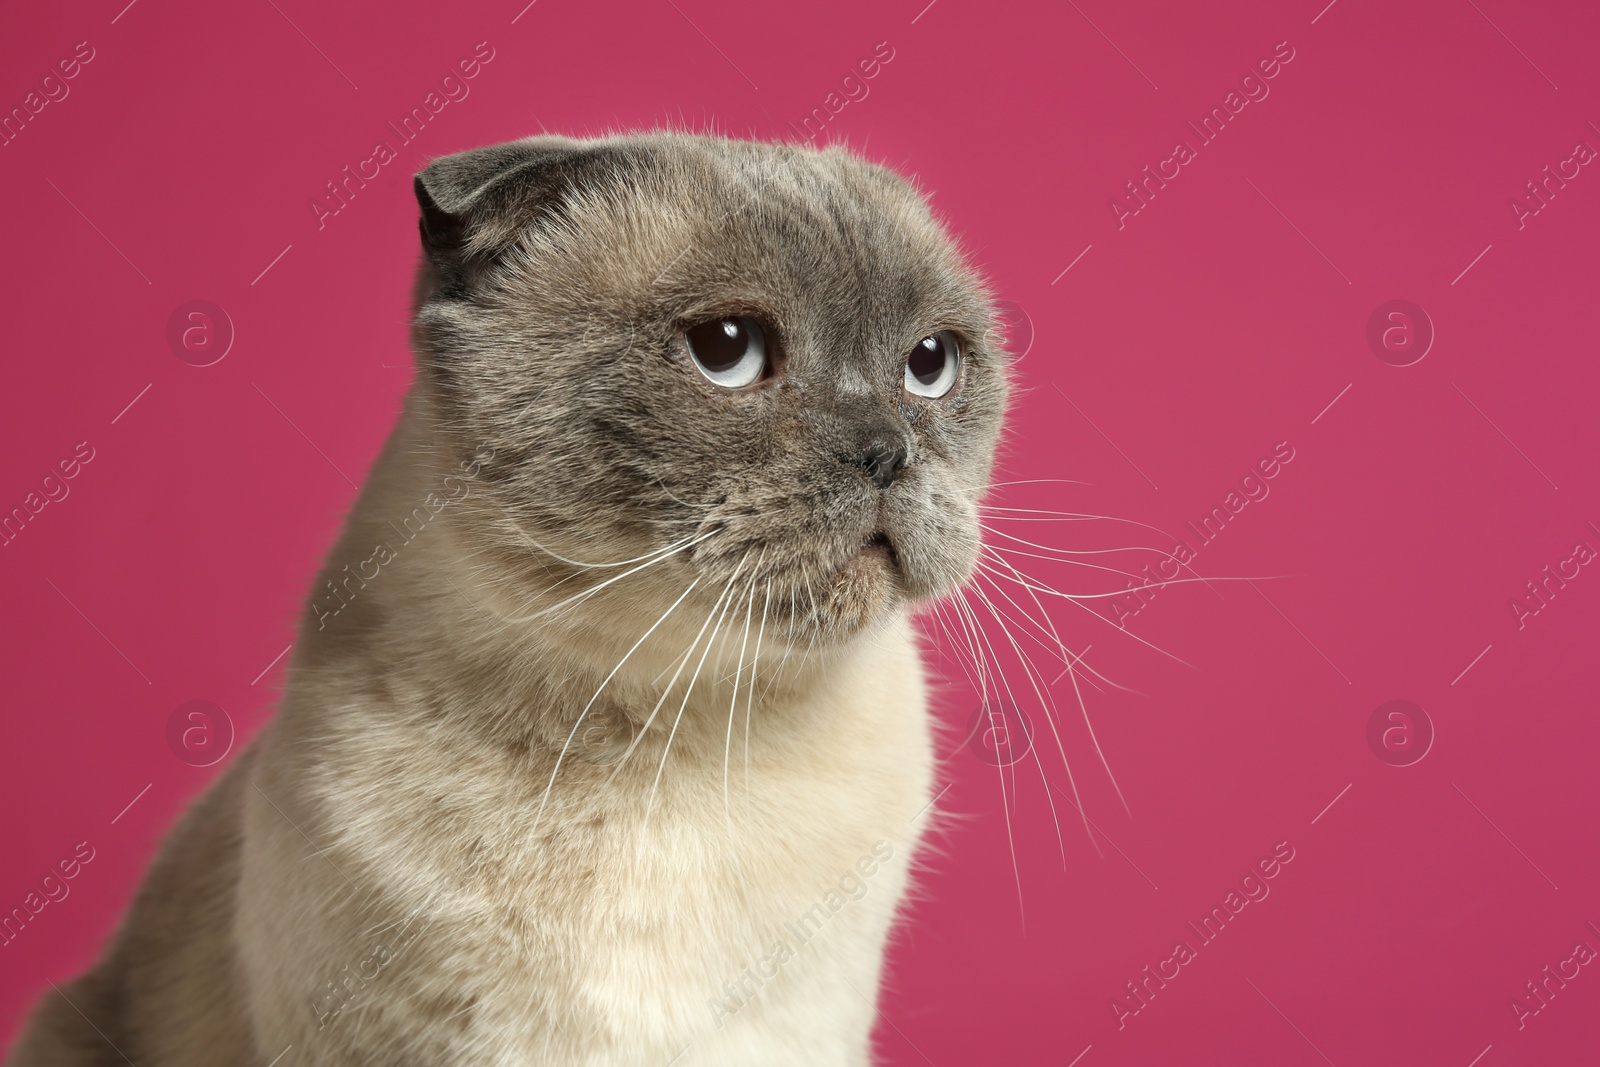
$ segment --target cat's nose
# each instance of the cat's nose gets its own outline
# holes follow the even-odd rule
[[[895,481],[906,464],[909,453],[902,442],[876,439],[869,442],[860,456],[860,463],[876,486],[880,489],[888,489]]]

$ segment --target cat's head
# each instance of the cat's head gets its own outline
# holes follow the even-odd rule
[[[899,605],[936,599],[970,578],[980,554],[977,502],[987,485],[1007,396],[1007,366],[988,293],[914,187],[895,173],[845,152],[663,133],[585,141],[539,137],[441,158],[416,177],[425,255],[415,332],[420,376],[456,449],[493,451],[481,477],[503,520],[503,552],[558,571],[561,559],[614,566],[579,568],[576,584],[620,577],[616,589],[638,589],[645,605],[691,592],[696,618],[729,606],[737,618],[765,612],[772,635],[830,645],[862,631]]]

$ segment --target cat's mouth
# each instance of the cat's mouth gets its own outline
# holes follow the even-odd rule
[[[901,573],[901,561],[892,540],[886,532],[879,530],[870,535],[863,543],[857,554],[857,560],[869,561],[874,559],[881,560],[894,574]]]
[[[865,536],[841,562],[824,585],[821,596],[813,600],[808,596],[805,602],[811,605],[804,623],[817,630],[819,635],[841,640],[860,632],[902,599],[909,582],[902,558],[894,540],[888,532],[880,528]]]

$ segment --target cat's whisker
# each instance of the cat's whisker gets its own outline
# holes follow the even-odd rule
[[[754,578],[749,583],[746,617],[730,704],[725,740],[724,763],[724,815],[730,837],[732,836],[730,790],[731,742],[737,705],[753,613],[753,604],[756,588]],[[759,559],[755,570],[759,571],[765,555],[764,549]],[[752,685],[754,668],[752,664]]]
[[[976,685],[980,701],[980,712],[986,716],[991,705],[990,692],[994,690],[995,702],[999,701],[999,690],[992,678],[990,661],[984,654],[979,635],[981,631],[968,605],[961,600],[958,593],[948,599],[959,623],[970,658],[977,675]],[[1002,791],[1004,795],[1004,780],[1003,775],[1001,779]],[[1020,902],[1020,879],[1019,875],[1019,906]]]
[[[1017,545],[1024,545],[1037,551],[1025,552],[1017,548],[1006,548],[1010,552],[1084,566],[1075,557],[1147,553],[1159,557],[1193,573],[1192,569],[1173,553],[1148,544],[1119,545],[1092,549],[1069,549],[1058,546],[1041,544],[1026,539],[979,519],[979,525],[987,533]],[[1002,522],[1057,521],[1044,519],[1021,519],[1005,516],[988,516],[989,520]],[[1120,571],[1131,577],[1138,576],[1129,572]]]
[[[941,616],[945,621],[946,631],[952,639],[961,642],[957,647],[957,652],[965,652],[960,660],[969,680],[982,700],[986,700],[987,676],[980,652],[972,643],[971,633],[967,631],[958,606],[954,604],[947,598],[945,607],[940,608]]]
[[[1132,579],[1140,578],[1138,574],[1117,568],[1100,566],[1052,554],[1030,552],[1015,548],[1001,546],[990,543],[983,546],[984,550],[993,553],[995,559],[1001,559],[1000,552],[1007,556],[1017,556],[1073,565],[1120,575]],[[1039,583],[1037,589],[1065,599],[1079,600],[1112,599],[1125,596],[1131,591],[1127,588],[1098,593],[1068,594]],[[1212,583],[1216,581],[1245,580],[1250,579],[1206,578],[1196,575],[1191,579],[1146,580],[1139,588],[1157,588],[1169,584],[1201,583],[1214,590]],[[1133,551],[1150,551],[1169,559],[1194,574],[1193,570],[1169,554],[1141,546],[1076,552],[1083,555],[1117,553]],[[1027,544],[1032,544],[985,526],[984,530]],[[1050,552],[1064,551],[1038,545]]]
[[[980,510],[1030,512],[1043,516],[1065,516],[1065,518],[1029,518],[1010,515],[992,515],[993,518],[1005,521],[1074,521],[1094,519],[1133,525],[1158,533],[1177,544],[1181,541],[1167,531],[1147,523],[1112,516],[1036,511],[1032,509],[1010,509],[979,505]],[[1146,551],[1155,553],[1165,559],[1170,560],[1182,569],[1187,571],[1197,579],[1206,583],[1220,599],[1222,594],[1209,585],[1211,580],[1202,578],[1190,565],[1172,553],[1149,546],[1131,546],[1125,549],[1098,550],[1111,552],[1130,551]],[[1056,552],[1067,552],[1049,546],[1035,545],[1031,547]],[[1003,536],[1011,537],[1001,531],[991,530]],[[1088,552],[1076,554],[1094,554]]]
[[[992,517],[1014,522],[1023,521],[1047,521],[1078,522],[1097,521],[1104,517],[1088,513],[1078,513],[1043,509],[1023,508],[979,503],[975,505],[977,511],[991,515]]]
[[[643,740],[692,655],[700,640],[708,629],[732,586],[732,579],[713,603],[704,623],[682,656],[677,659],[677,667],[645,721],[640,727],[613,769],[609,780],[614,780],[630,760],[631,756]]]
[[[614,582],[664,561],[689,546],[676,546],[658,551],[628,571],[578,591],[554,604],[542,603],[557,591],[561,585],[586,579],[590,577],[582,570],[574,570],[542,587],[525,592],[521,598],[529,603],[529,614],[512,617],[507,621],[518,622],[530,622],[546,616],[555,616],[570,608],[575,608]],[[498,582],[514,591],[519,588],[513,581],[502,577]]]
[[[929,605],[930,611],[938,628],[955,652],[960,653],[961,649],[951,625],[939,601],[935,601]],[[956,659],[966,677],[976,691],[979,687],[978,680],[972,669],[968,658],[957,654]]]
[[[1104,521],[1145,526],[1142,521],[1094,513],[1065,511],[1057,509],[1021,507],[984,503],[975,504],[977,509],[1011,521],[1039,520],[1052,519],[1063,521]]]
[[[1085,486],[1089,486],[1095,483],[1072,479],[1043,478],[1039,479],[1027,479],[985,483],[980,485],[962,487],[967,491],[973,491],[980,492],[998,488],[1020,485],[1039,484],[1063,484]]]
[[[1215,582],[1249,582],[1279,580],[1290,575],[1259,575],[1255,576],[1228,576],[1162,579],[1143,583],[1139,589],[1158,589],[1176,585],[1193,584],[1210,585]],[[1128,595],[1132,590],[1126,589],[1095,593],[1068,594],[1047,586],[1033,578],[1035,590],[1068,600],[1079,601],[1110,599]],[[1021,556],[1051,560],[1051,558],[1011,549],[995,548],[995,551]]]
[[[1011,636],[1004,620],[979,587],[973,585],[972,590],[978,594],[996,620],[1023,665],[1025,672],[1039,702],[1041,712],[1046,718],[1054,733],[1053,701],[1048,694],[1048,687],[1028,656]],[[1067,864],[1061,827],[1046,773],[1038,754],[1037,746],[1032,744],[1030,739],[1029,753],[1040,776],[1056,833],[1064,870]]]
[[[1022,633],[1053,653],[1065,663],[1070,662],[1076,657],[1065,645],[1047,612],[1018,572],[1015,576],[998,569],[981,558],[977,561],[978,571],[975,578],[988,578],[996,593],[1014,608],[1020,618],[1011,620],[1019,625]],[[1041,618],[1037,617],[1008,593],[998,579],[1021,586],[1039,609]],[[1002,559],[998,560],[1004,566],[1010,566]]]
[[[1076,658],[1059,641],[1058,635],[1057,640],[1065,661],[1068,673],[1072,676],[1074,689],[1085,723],[1086,728],[1103,768],[1127,814],[1131,817],[1131,810],[1123,794],[1095,733],[1080,689],[1077,683],[1077,675],[1075,669]],[[988,579],[998,592],[1020,610],[1021,608],[1004,590],[991,574]],[[1085,811],[1084,816],[1087,830],[1087,816]],[[1017,579],[1020,583],[1020,571]]]
[[[985,517],[1010,523],[1036,522],[1040,523],[1049,522],[1063,523],[1068,522],[1089,522],[1098,520],[1098,516],[1073,516],[1069,515],[1053,516],[1044,515],[1036,516],[1008,515],[988,513],[989,509],[980,506],[978,511],[987,513]]]
[[[1058,646],[1058,650],[1065,664],[1070,667],[1080,668],[1097,679],[1096,688],[1102,682],[1115,689],[1142,697],[1148,694],[1114,681],[1081,661],[1081,654],[1074,654],[1061,642],[1051,621],[1048,628]],[[1035,590],[1050,592],[1049,588],[1037,579],[1023,572],[1001,556],[994,554],[993,559],[1012,573],[1008,580],[1023,587],[1044,614],[1044,619],[1049,620],[1050,616],[1033,594]],[[996,573],[992,567],[979,563],[992,573]],[[989,546],[983,546],[986,552]]]
[[[998,573],[989,561],[997,563],[1009,573],[1010,578],[1022,586],[1039,613],[1037,620],[1007,594],[1006,599],[1016,605],[1027,620],[1047,632],[1057,649],[1064,658],[1069,654],[1064,642],[1056,629],[1049,613],[1032,589],[1027,587],[1026,576],[1003,555],[986,544],[980,544],[977,566],[993,574]]]
[[[990,684],[980,641],[981,629],[970,607],[958,589],[956,595],[951,598],[951,603],[957,610],[974,652],[974,662],[978,665],[982,688],[980,692],[980,713],[987,720],[991,704],[989,698]],[[1006,767],[997,762],[996,766],[1009,849],[1011,857],[1019,909],[1019,918],[1025,926],[1025,907],[1011,811],[1011,802],[1006,789]],[[1015,775],[1012,771],[1012,788],[1015,789]]]
[[[561,749],[541,798],[540,804],[529,837],[535,837],[564,758],[575,736],[591,708],[604,690],[633,654],[699,585],[701,578],[697,576],[685,590],[627,651],[605,678],[579,714]]]
[[[984,551],[994,554],[1003,553],[1007,555],[1040,560],[1100,571],[1130,579],[1139,578],[1138,574],[1117,568],[1040,553],[1031,552],[1006,546],[999,546],[986,542],[982,547]],[[1118,593],[1127,593],[1126,588]]]
[[[965,655],[963,655],[963,638],[945,614],[944,608],[938,600],[930,605],[936,625],[952,649],[961,668],[980,695],[980,716],[987,722],[989,705],[987,675],[983,666],[981,652],[972,645],[971,628],[959,613],[959,606],[952,604],[958,613],[957,617],[965,634]],[[1008,832],[1008,839],[1011,843],[1014,872],[1018,891],[1019,913],[1023,908],[1020,874],[1017,864],[1014,839],[1011,835],[1010,812],[1003,769],[997,767]],[[1030,745],[1030,752],[1044,786],[1065,865],[1064,847],[1058,817],[1050,792],[1049,783],[1035,746]]]
[[[660,685],[662,678],[686,662],[693,654],[693,648],[687,648],[681,653],[669,660],[651,680],[649,684],[653,688]]]
[[[814,648],[822,627],[821,609],[816,599],[809,573],[806,577],[806,587],[808,598],[811,603],[811,615],[812,619],[811,634],[802,662],[808,659]]]
[[[1126,590],[1120,593],[1075,595],[1063,593],[1031,578],[1027,583],[1036,591],[1063,599],[1085,612],[1100,623],[1113,627],[1129,638],[1191,669],[1196,669],[1193,664],[1122,627],[1080,601],[1105,598],[1111,596],[1126,595]]]
[[[1044,622],[1042,623],[996,584],[996,590],[1020,612],[1024,620],[1051,638],[1048,642],[1036,634],[1029,634],[1048,648],[1053,644],[1056,653],[1066,666],[1078,662],[1082,654],[1069,650],[1056,629],[1052,618],[1034,593],[1036,589],[1043,588],[1043,584],[1017,568],[1002,556],[989,554],[985,545],[984,553],[1007,570],[1003,572],[980,560],[978,565],[993,578],[997,577],[1021,587],[1039,609]],[[1128,693],[1140,696],[1147,695],[1139,691],[1112,681],[1085,665],[1081,665],[1097,679],[1095,688],[1100,688],[1099,682]]]
[[[701,503],[686,501],[674,493],[658,476],[654,480],[654,484],[659,487],[660,491],[670,499],[681,506],[689,508],[698,508],[704,510],[711,510],[718,506],[714,503]]]
[[[770,676],[762,690],[760,699],[765,703],[773,690],[779,685],[793,653],[793,626],[798,613],[798,602],[796,589],[792,585],[780,596],[778,616],[786,616],[789,622],[789,632],[784,641],[782,654],[770,672]],[[787,598],[786,606],[783,598]]]
[[[531,622],[567,607],[581,603],[594,596],[607,587],[631,575],[660,563],[686,548],[693,546],[711,535],[707,534],[670,548],[662,550],[647,559],[642,563],[556,604],[539,610],[530,615],[510,620],[519,623]]]
[[[1069,663],[1066,671],[1072,682],[1074,692],[1097,755],[1128,817],[1132,818],[1131,809],[1126,800],[1104,754],[1092,725],[1074,665]],[[1087,816],[1085,811],[1083,816],[1087,822]]]
[[[1059,735],[1056,731],[1056,721],[1053,712],[1053,700],[1048,696],[1048,685],[1041,686],[1042,676],[1036,677],[1038,673],[1030,658],[1011,634],[1004,619],[978,584],[972,583],[962,594],[969,591],[977,596],[999,626],[1002,634],[1006,639],[1023,667],[1024,673],[1038,701],[1038,707],[1060,743]],[[1055,822],[1064,870],[1066,865],[1066,858],[1057,815],[1041,762],[1039,769],[1052,815]],[[1001,673],[1001,678],[1013,708],[1021,707],[1007,678]],[[989,646],[991,655],[998,663],[998,657],[985,631],[984,640]],[[1069,781],[1073,781],[1071,767],[1067,766]],[[1091,833],[1090,840],[1099,851]],[[1085,820],[1085,831],[1090,832]],[[1063,762],[1066,763],[1063,745]],[[1074,782],[1074,793],[1076,796],[1076,787]]]
[[[705,519],[701,517],[688,516],[671,518],[648,517],[643,520],[652,524],[660,526],[685,525],[703,526]]]
[[[1113,555],[1142,552],[1149,552],[1166,557],[1168,553],[1146,546],[1124,546],[1096,549],[1065,549],[1055,546],[1042,545],[1016,536],[980,521],[979,526],[986,532],[1012,542],[1032,548],[1043,554],[1036,557],[1109,571],[1131,577],[1138,577],[1136,573],[1115,568],[1084,563],[1073,558],[1079,556]],[[1025,555],[1037,555],[1014,549],[1007,549]]]
[[[1091,593],[1066,593],[1033,579],[1030,585],[1037,591],[1072,601],[1089,601],[1103,599],[1112,599],[1127,595],[1131,590],[1125,589]],[[983,545],[984,551],[1014,556],[1043,559],[1052,562],[1071,562],[1019,550],[991,545]],[[1209,579],[1174,579],[1146,583],[1148,588],[1157,588],[1169,584],[1206,583]],[[1111,570],[1115,573],[1128,574],[1110,568],[1095,568]]]
[[[750,733],[752,714],[752,707],[755,696],[756,671],[759,664],[762,645],[771,598],[771,579],[767,578],[765,585],[763,608],[751,669],[751,679],[747,689],[746,711],[744,725],[744,765],[745,793],[748,802],[750,795]]]
[[[805,651],[801,655],[802,665],[815,644],[819,622],[819,611],[809,575],[804,575],[805,590],[810,608],[807,616],[810,620],[811,638]],[[784,654],[762,694],[763,701],[782,682],[783,674],[796,650],[793,640],[786,640]],[[791,624],[789,637],[793,638],[793,621],[800,616],[799,587],[791,585],[788,594]]]
[[[1021,518],[1008,517],[1011,515],[1047,517],[1067,521],[1100,521],[1133,526],[1149,530],[1175,542],[1177,538],[1168,531],[1149,523],[1124,517],[1092,513],[1062,512],[1047,509],[1013,508],[984,504],[977,504],[978,510],[994,513],[993,517],[1007,521],[1025,521]]]
[[[647,830],[654,803],[675,736],[706,660],[714,646],[723,621],[736,598],[730,594],[748,555],[748,551],[730,577],[724,592],[724,603],[714,628],[693,674],[688,681],[680,707],[668,735],[646,805],[641,835],[642,841]]]
[[[524,543],[569,566],[587,569],[603,569],[620,566],[624,566],[654,557],[664,552],[676,552],[710,536],[709,531],[698,538],[688,537],[681,541],[663,548],[654,549],[639,556],[623,560],[599,562],[588,562],[571,559],[560,554],[533,539],[515,518],[508,517],[508,522]]]

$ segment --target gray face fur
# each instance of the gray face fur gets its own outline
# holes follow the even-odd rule
[[[978,554],[977,502],[987,481],[1007,395],[1006,368],[986,291],[914,188],[897,174],[846,153],[676,134],[652,134],[587,141],[540,137],[440,158],[416,178],[426,254],[415,332],[422,376],[452,444],[462,455],[493,448],[482,477],[509,530],[503,551],[548,569],[552,554],[593,563],[635,559],[699,537],[650,572],[680,592],[698,577],[702,607],[727,588],[769,590],[770,626],[787,640],[835,645],[901,604],[940,597],[970,577]],[[744,389],[724,389],[696,370],[683,332],[699,324],[741,314],[765,322],[775,348],[766,380]],[[905,359],[919,341],[943,329],[960,339],[960,379],[942,399],[915,396],[905,388]],[[903,450],[904,466],[891,482],[872,476],[873,462]]]

